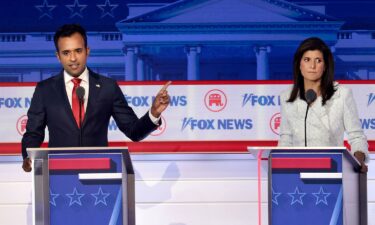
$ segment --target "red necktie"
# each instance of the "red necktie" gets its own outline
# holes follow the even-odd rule
[[[77,123],[78,127],[80,127],[79,118],[79,100],[76,93],[76,89],[80,86],[81,80],[82,79],[77,78],[73,78],[72,81],[74,85],[72,92],[72,109],[74,117]],[[84,115],[84,103],[81,108],[81,121],[83,121]]]

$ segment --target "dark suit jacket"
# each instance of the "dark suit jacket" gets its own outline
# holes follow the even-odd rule
[[[152,122],[147,113],[139,119],[134,112],[128,105],[121,90],[115,81],[111,79],[97,74],[89,70],[89,96],[86,111],[83,122],[82,146],[108,146],[108,127],[111,116],[114,118],[119,129],[128,137],[134,141],[139,141],[155,130],[157,126]],[[60,74],[40,82],[37,84],[28,113],[28,120],[25,134],[22,139],[22,154],[24,158],[27,157],[26,147],[40,147],[44,139],[46,126],[48,127],[49,133],[49,147],[75,147],[79,146],[79,138],[80,130],[75,121],[69,101],[66,92],[63,73],[62,71]]]

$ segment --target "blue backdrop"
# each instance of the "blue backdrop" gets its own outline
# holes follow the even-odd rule
[[[80,23],[88,30],[89,44],[92,50],[88,65],[95,71],[118,80],[278,80],[291,79],[292,60],[295,49],[304,38],[318,36],[325,40],[334,53],[336,64],[336,79],[374,79],[375,75],[375,16],[373,12],[375,8],[375,2],[350,0],[338,1],[323,0],[319,1],[297,0],[282,1],[250,0],[246,1],[234,0],[186,0],[182,1],[164,0],[125,1],[121,0],[15,0],[3,2],[0,8],[0,82],[13,81],[17,82],[38,81],[49,77],[58,72],[61,68],[54,55],[53,34],[57,27],[65,23]]]

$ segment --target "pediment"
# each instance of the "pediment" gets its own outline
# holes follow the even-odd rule
[[[308,21],[318,21],[322,22],[327,21],[338,21],[331,17],[285,1],[269,0],[186,0],[184,1],[179,1],[153,11],[134,17],[119,22],[122,23],[152,22],[165,23],[244,23],[273,23],[293,22]]]

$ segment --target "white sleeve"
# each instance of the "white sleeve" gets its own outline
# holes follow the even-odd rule
[[[351,151],[353,154],[357,151],[363,152],[366,156],[366,163],[369,159],[368,146],[367,139],[362,129],[358,114],[356,105],[351,89],[347,89],[343,97],[344,105],[344,127],[348,137],[348,141],[351,147]]]
[[[150,108],[148,115],[149,113],[149,116],[151,120],[155,125],[159,125],[160,117],[158,118],[154,117],[151,112],[151,110]]]
[[[283,93],[281,96],[281,116],[280,133],[279,131],[280,138],[278,142],[278,146],[283,147],[293,146],[292,128],[289,123],[289,120],[288,115],[289,115],[286,110],[287,106],[288,103],[286,102],[287,98],[286,97],[286,93]]]

